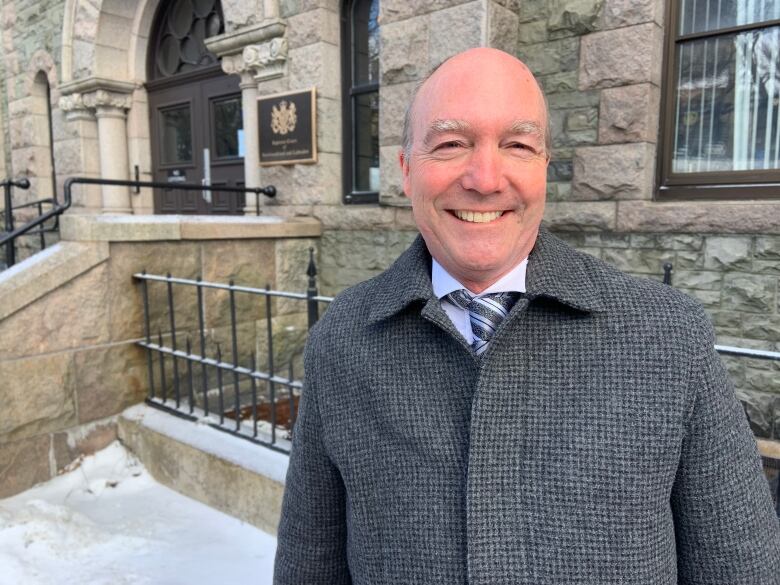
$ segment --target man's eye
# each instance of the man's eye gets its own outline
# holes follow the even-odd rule
[[[438,150],[449,149],[456,149],[461,147],[462,143],[458,141],[448,141],[446,142],[440,143],[437,147]]]
[[[537,154],[537,149],[532,145],[520,142],[509,143],[509,148],[511,152],[521,156],[531,156]]]

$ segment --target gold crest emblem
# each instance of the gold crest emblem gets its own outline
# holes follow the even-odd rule
[[[271,129],[275,134],[284,135],[294,131],[297,123],[297,115],[295,103],[289,103],[285,100],[281,100],[278,105],[272,106],[271,119]]]

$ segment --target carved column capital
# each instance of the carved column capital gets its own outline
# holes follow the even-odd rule
[[[254,84],[283,75],[288,52],[286,39],[284,35],[286,27],[284,23],[276,18],[256,25],[233,32],[206,39],[206,47],[221,58],[222,68],[225,73],[240,75],[242,79],[242,86]]]
[[[126,115],[132,104],[131,94],[135,87],[131,84],[93,78],[63,84],[60,88],[62,95],[59,102],[60,109],[65,113],[67,119],[92,119],[97,115]]]
[[[250,70],[255,80],[258,82],[282,76],[284,65],[287,59],[288,50],[286,37],[277,37],[261,44],[255,44],[244,47],[242,54],[242,60],[245,68]]]

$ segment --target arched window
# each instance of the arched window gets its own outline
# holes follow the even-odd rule
[[[204,39],[223,33],[224,25],[221,4],[218,0],[175,0],[164,7],[164,13],[157,16],[157,25],[154,34],[154,58],[149,64],[149,80],[159,79],[217,64],[217,57],[205,48]]]
[[[36,199],[56,198],[56,178],[53,148],[53,138],[51,92],[48,78],[45,72],[39,71],[35,77],[32,87],[31,96],[34,102],[34,106],[30,117],[34,125],[34,130],[32,138],[36,154],[34,194]]]
[[[342,15],[342,45],[343,115],[344,199],[346,203],[372,203],[378,201],[379,187],[379,64],[380,42],[378,21],[379,9],[379,0],[347,0]]]

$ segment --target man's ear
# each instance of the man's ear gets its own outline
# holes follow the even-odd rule
[[[409,161],[403,148],[398,152],[398,158],[401,169],[402,174],[402,178],[403,190],[406,196],[410,197],[409,165]]]

